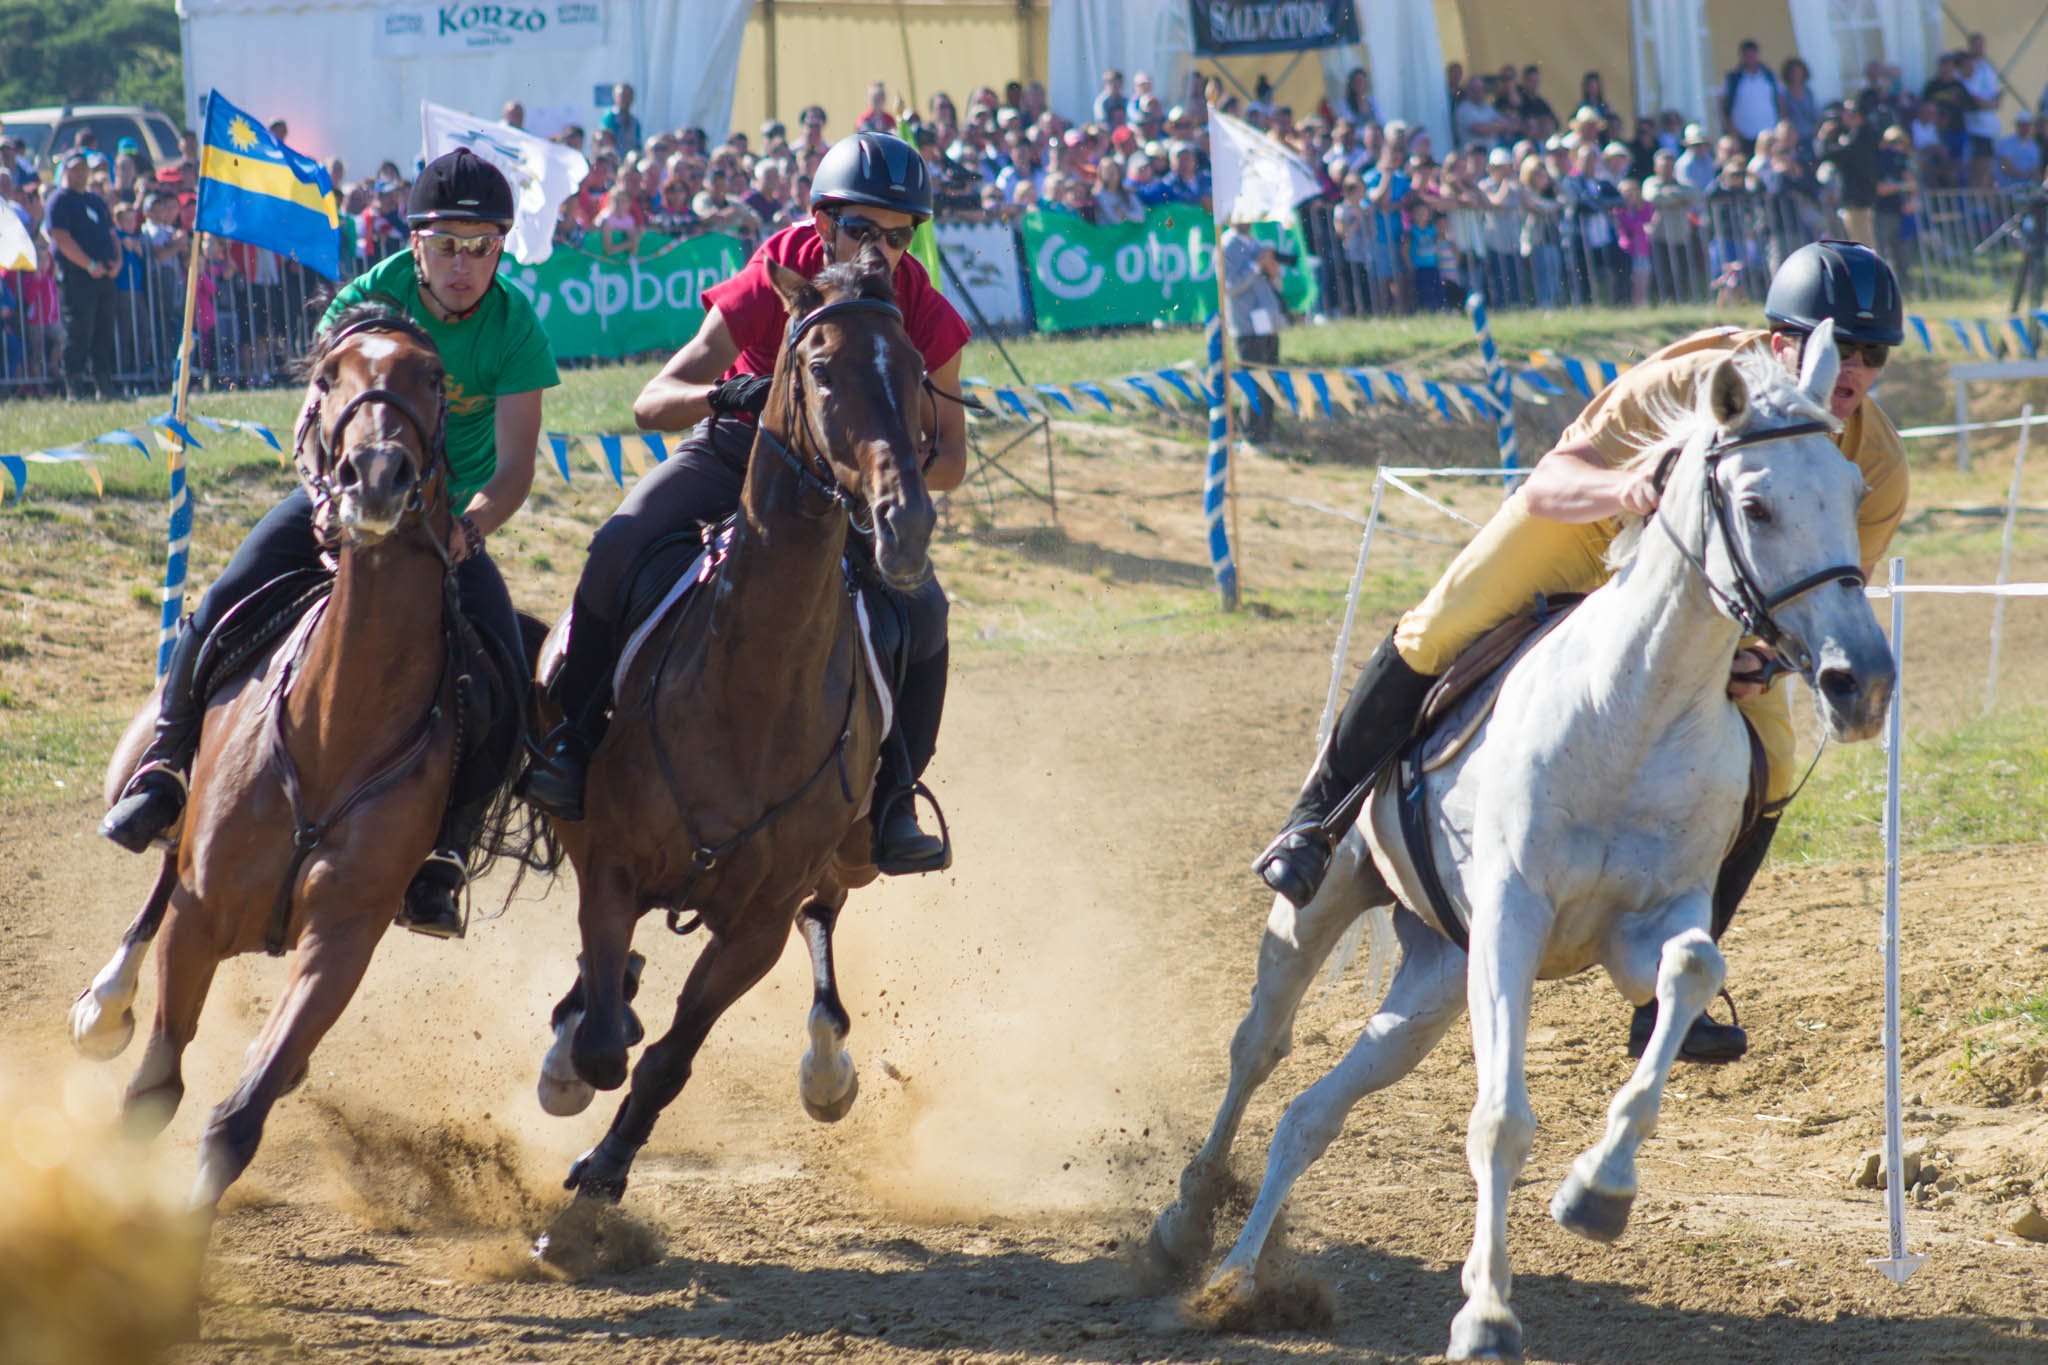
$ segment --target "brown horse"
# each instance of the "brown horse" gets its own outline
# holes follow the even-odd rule
[[[650,909],[695,917],[710,934],[679,998],[673,1026],[633,1068],[631,1089],[605,1138],[575,1164],[567,1183],[582,1196],[617,1200],[661,1110],[681,1093],[698,1050],[718,1017],[772,968],[800,917],[813,962],[816,990],[800,1084],[807,1109],[827,1122],[845,1114],[858,1085],[843,1043],[850,1024],[832,975],[831,932],[849,891],[875,879],[867,806],[887,725],[883,702],[864,665],[851,577],[844,563],[851,529],[870,539],[874,571],[893,588],[916,589],[931,575],[927,551],[935,516],[914,437],[924,365],[903,327],[886,266],[873,250],[810,281],[777,265],[770,270],[792,320],[751,452],[733,544],[713,586],[694,595],[634,658],[619,688],[617,714],[593,760],[585,820],[557,826],[579,881],[582,954],[579,984],[556,1010],[556,1044],[543,1068],[542,1102],[553,1113],[574,1113],[627,1078],[627,999],[639,976],[633,930]]]
[[[156,1014],[147,1050],[126,1092],[129,1121],[144,1133],[160,1130],[183,1098],[181,1063],[220,961],[262,948],[276,954],[296,946],[284,990],[252,1047],[241,1083],[212,1113],[202,1141],[194,1204],[210,1208],[253,1159],[270,1107],[304,1077],[310,1055],[350,1000],[433,839],[448,798],[459,722],[452,657],[446,399],[443,366],[427,334],[394,313],[346,315],[308,360],[309,386],[296,437],[295,464],[339,549],[332,591],[266,659],[223,684],[208,703],[183,822],[144,909],[113,959],[72,1007],[71,1036],[82,1052],[104,1060],[121,1052],[133,1034],[136,979],[160,924],[163,929]],[[127,780],[158,714],[154,697],[129,727],[106,774],[110,804]]]

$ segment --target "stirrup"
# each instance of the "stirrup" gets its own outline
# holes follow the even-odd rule
[[[885,875],[910,875],[947,870],[953,862],[949,828],[942,809],[927,785],[920,780],[907,787],[891,794],[872,815],[875,847],[875,867]],[[936,853],[916,858],[886,858],[882,855],[881,840],[888,819],[902,805],[909,803],[911,820],[915,823],[915,802],[921,795],[939,821],[940,831],[936,838],[940,846]]]
[[[98,827],[98,833],[129,851],[141,852],[154,843],[169,847],[175,845],[189,799],[189,781],[180,768],[162,760],[151,760],[140,767],[131,775]],[[176,808],[160,828],[139,839],[124,835],[120,826],[142,814],[142,804],[154,799],[174,800]],[[161,785],[145,783],[145,779],[158,775],[169,778],[176,788],[174,794],[162,791]],[[137,803],[124,814],[122,808]]]
[[[440,939],[465,939],[469,913],[469,881],[465,858],[454,852],[436,847],[428,856],[407,888],[395,922],[417,933]],[[420,918],[416,912],[415,897],[447,890],[457,910],[453,917]],[[443,886],[441,877],[429,875],[436,867],[453,869],[453,881]],[[428,889],[421,889],[422,877],[429,877]]]
[[[1292,824],[1282,830],[1253,863],[1253,870],[1270,889],[1283,896],[1298,908],[1304,907],[1314,898],[1327,874],[1335,844],[1322,822]],[[1303,866],[1303,862],[1313,862],[1312,866]]]

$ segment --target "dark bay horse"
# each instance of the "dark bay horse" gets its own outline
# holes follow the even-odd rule
[[[210,1208],[253,1159],[270,1107],[304,1077],[311,1053],[348,1004],[436,833],[449,793],[459,721],[451,649],[452,612],[445,376],[435,345],[419,327],[390,312],[347,314],[308,360],[309,384],[293,459],[338,546],[331,595],[257,665],[226,681],[208,702],[186,813],[148,901],[113,959],[72,1007],[71,1032],[78,1049],[101,1060],[117,1055],[132,1037],[137,976],[161,926],[157,1010],[146,1052],[126,1092],[130,1122],[147,1133],[166,1125],[183,1096],[181,1065],[219,963],[237,954],[296,947],[282,994],[252,1046],[240,1085],[213,1112],[202,1139],[195,1204]],[[109,803],[126,782],[158,714],[154,696],[130,725],[106,774]]]
[[[931,575],[927,552],[935,517],[914,434],[925,369],[902,324],[885,264],[872,248],[856,263],[829,267],[814,280],[771,266],[792,321],[750,456],[733,544],[715,582],[685,601],[632,661],[619,687],[615,719],[592,761],[585,820],[556,826],[579,880],[582,957],[578,986],[556,1011],[557,1042],[543,1068],[542,1103],[553,1113],[574,1113],[627,1079],[627,980],[635,925],[651,909],[695,917],[710,934],[678,1000],[673,1026],[634,1067],[630,1091],[603,1140],[576,1162],[567,1183],[583,1197],[619,1200],[635,1156],[689,1077],[693,1058],[717,1019],[772,968],[799,920],[811,953],[816,991],[799,1083],[806,1108],[823,1121],[843,1116],[857,1092],[856,1072],[843,1044],[849,1025],[833,976],[830,935],[849,891],[875,879],[867,806],[887,725],[884,702],[864,662],[852,578],[844,562],[851,530],[868,539],[875,573],[894,589],[914,590]]]

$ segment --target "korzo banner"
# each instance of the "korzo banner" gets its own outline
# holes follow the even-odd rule
[[[705,289],[740,272],[749,252],[739,240],[720,233],[669,243],[657,238],[643,239],[644,255],[602,257],[574,249],[558,249],[544,262],[534,265],[504,264],[500,277],[531,300],[558,359],[609,358],[677,349],[695,333],[705,316],[699,298]]]
[[[1353,0],[1191,0],[1193,47],[1197,55],[1212,56],[1306,50],[1359,42],[1359,26]]]
[[[1163,323],[1195,325],[1218,307],[1212,220],[1199,206],[1175,205],[1154,207],[1141,223],[1097,227],[1071,214],[1034,210],[1024,213],[1021,224],[1026,268],[1039,331]],[[1261,222],[1253,227],[1254,235],[1277,244],[1296,258],[1283,272],[1283,300],[1293,312],[1313,311],[1317,297],[1312,273],[1306,270],[1295,230]]]

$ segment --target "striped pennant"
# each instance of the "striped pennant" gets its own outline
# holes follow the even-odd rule
[[[1319,371],[1310,371],[1306,373],[1307,381],[1319,404],[1322,415],[1326,418],[1334,418],[1331,397],[1331,392],[1326,374]]]
[[[1916,315],[1909,315],[1907,321],[1919,339],[1924,351],[1931,354],[1933,350],[1930,333],[1924,318]]]
[[[560,476],[566,484],[570,481],[568,454],[569,436],[561,433],[549,432],[544,435],[550,449]]]
[[[1351,379],[1368,404],[1376,402],[1369,371],[1358,367],[1347,367],[1341,372]]]
[[[653,461],[657,464],[664,463],[668,457],[668,451],[660,433],[645,432],[639,435]]]
[[[1072,400],[1061,386],[1050,384],[1039,384],[1034,386],[1035,391],[1055,401],[1068,413],[1075,413],[1076,409]]]
[[[1114,406],[1108,394],[1101,385],[1093,381],[1080,381],[1072,385],[1073,390],[1096,401],[1107,412],[1114,412]]]

